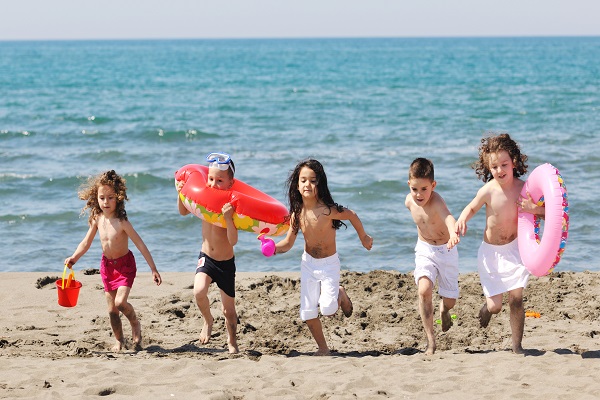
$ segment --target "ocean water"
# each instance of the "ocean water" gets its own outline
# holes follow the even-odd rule
[[[77,198],[77,188],[88,176],[113,168],[127,179],[129,201],[126,206],[130,220],[151,251],[160,271],[193,271],[200,246],[201,224],[194,216],[182,217],[177,212],[173,172],[187,163],[202,163],[207,152],[228,151],[236,161],[237,177],[287,204],[283,182],[299,160],[314,156],[324,164],[335,201],[356,211],[375,242],[372,251],[365,251],[351,226],[338,232],[338,248],[344,269],[364,272],[375,269],[412,271],[416,229],[404,204],[408,166],[415,157],[432,158],[436,168],[437,189],[456,218],[482,185],[469,165],[476,159],[478,142],[487,131],[509,132],[529,157],[530,170],[546,161],[560,169],[569,191],[570,211],[569,242],[557,270],[600,270],[593,251],[598,235],[600,183],[600,38],[490,38],[110,41],[0,42],[0,271],[62,271],[64,258],[70,256],[87,231],[87,216],[79,216],[83,202]],[[235,255],[239,271],[298,271],[303,242],[300,237],[291,252],[267,259],[260,252],[259,243],[252,234],[241,232]],[[476,256],[484,225],[483,209],[470,221],[468,234],[459,246],[461,272],[476,272]],[[98,238],[75,268],[98,268],[101,252]],[[137,249],[131,244],[141,272],[150,271]]]

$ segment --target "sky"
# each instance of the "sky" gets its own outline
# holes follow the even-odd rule
[[[221,38],[301,38],[324,37],[418,37],[491,36],[600,36],[600,0],[305,0],[26,0],[0,0],[0,40],[128,39]]]

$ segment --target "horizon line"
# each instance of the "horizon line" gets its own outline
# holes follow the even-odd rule
[[[91,38],[0,38],[0,42],[52,42],[117,41],[188,41],[201,40],[205,41],[236,40],[320,40],[366,39],[469,39],[505,39],[512,38],[516,39],[521,38],[599,38],[600,34],[583,35],[579,34],[533,34],[529,35],[471,35],[423,36],[336,36],[298,36],[264,37],[260,36],[252,37],[168,37],[153,37]]]

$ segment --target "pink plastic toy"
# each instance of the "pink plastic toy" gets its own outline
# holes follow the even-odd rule
[[[266,257],[270,257],[274,255],[275,253],[275,243],[271,238],[267,238],[263,233],[256,238],[258,239],[262,242],[261,245],[261,250],[264,256]]]

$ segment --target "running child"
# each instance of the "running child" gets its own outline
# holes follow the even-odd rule
[[[410,191],[405,200],[405,205],[408,209],[417,227],[418,239],[415,248],[415,265],[414,278],[418,288],[419,311],[427,338],[426,355],[432,355],[436,351],[436,345],[433,324],[433,291],[436,281],[438,282],[438,292],[441,297],[439,308],[442,331],[447,332],[453,324],[449,311],[455,306],[459,293],[458,278],[459,274],[457,245],[460,240],[455,231],[455,220],[449,211],[442,197],[434,190],[437,184],[434,178],[434,165],[430,160],[423,158],[417,158],[410,164],[408,184]]]
[[[89,228],[84,238],[78,246],[73,255],[65,259],[65,264],[70,268],[88,251],[98,231],[103,254],[100,265],[100,273],[104,287],[111,327],[113,332],[116,343],[111,350],[120,351],[125,345],[120,313],[124,314],[129,321],[132,329],[133,344],[136,350],[141,349],[142,340],[141,325],[133,307],[127,300],[137,271],[134,255],[128,248],[130,238],[144,257],[152,272],[153,279],[156,285],[160,285],[162,281],[149,250],[128,219],[124,202],[128,200],[126,192],[126,180],[117,174],[114,170],[111,170],[90,178],[78,193],[80,199],[87,201],[81,213],[89,208]]]
[[[195,272],[194,287],[193,291],[196,303],[204,319],[203,326],[200,335],[200,343],[206,344],[210,341],[214,319],[210,310],[210,303],[208,297],[208,290],[211,283],[215,282],[220,289],[222,308],[226,323],[228,351],[232,354],[239,353],[236,334],[237,328],[237,315],[235,307],[235,277],[236,267],[233,247],[238,243],[238,232],[233,221],[235,209],[229,202],[222,206],[222,211],[226,224],[226,229],[202,220],[202,243]],[[235,166],[230,156],[224,153],[212,153],[207,156],[208,167],[207,186],[213,188],[221,190],[227,190],[231,188],[234,182]],[[178,195],[178,209],[181,216],[190,214]]]
[[[340,262],[336,248],[336,230],[345,225],[341,220],[349,220],[356,231],[364,247],[368,250],[372,249],[373,238],[366,233],[360,220],[356,213],[335,203],[328,188],[326,174],[320,162],[311,158],[298,164],[288,178],[287,183],[290,208],[290,227],[285,238],[276,244],[275,254],[288,252],[293,246],[300,230],[302,231],[305,242],[301,265],[301,298],[300,317],[307,325],[319,348],[315,355],[326,355],[330,354],[319,317],[319,306],[322,316],[333,316],[340,307],[346,317],[350,317],[353,310],[352,303],[344,288],[339,285],[340,275]]]
[[[478,252],[478,270],[482,287],[486,300],[479,312],[480,327],[487,327],[493,314],[498,314],[502,308],[503,293],[508,292],[508,302],[510,309],[510,320],[513,352],[519,354],[523,353],[522,343],[525,316],[523,302],[523,293],[528,281],[529,273],[523,264],[519,253],[517,237],[518,229],[518,209],[538,215],[544,215],[546,208],[535,205],[530,196],[523,198],[519,195],[525,182],[519,178],[527,172],[527,156],[521,153],[519,146],[507,133],[482,138],[479,148],[479,158],[473,165],[477,175],[485,184],[478,191],[475,197],[463,210],[456,223],[456,232],[464,236],[467,231],[467,223],[485,204],[486,212],[486,225],[483,235],[483,239]]]

